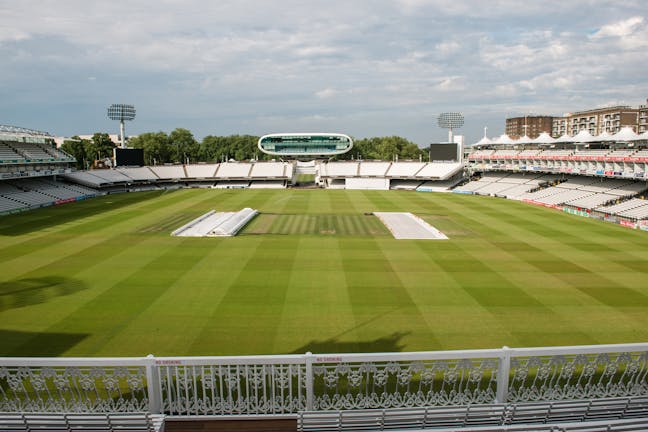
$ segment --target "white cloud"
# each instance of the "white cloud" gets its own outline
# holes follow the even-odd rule
[[[598,39],[608,37],[623,37],[631,35],[643,25],[645,21],[643,16],[635,16],[627,19],[602,26],[602,27],[590,37],[593,39]]]
[[[315,96],[321,99],[326,99],[331,98],[339,94],[339,91],[335,89],[331,88],[326,88],[321,90],[320,90],[315,93]]]

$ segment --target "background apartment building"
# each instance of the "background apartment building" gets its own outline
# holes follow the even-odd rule
[[[518,138],[526,134],[531,138],[535,138],[542,132],[548,132],[555,138],[566,134],[573,136],[586,129],[591,135],[598,135],[604,132],[611,134],[618,132],[622,128],[628,126],[638,133],[648,131],[648,100],[646,105],[642,105],[637,108],[633,108],[629,106],[618,106],[599,108],[575,112],[556,117],[548,116],[531,116],[506,118],[506,134],[513,138]]]
[[[587,130],[592,135],[598,135],[604,132],[612,134],[616,133],[623,127],[627,126],[632,127],[635,132],[637,131],[638,121],[638,109],[627,106],[616,106],[576,112],[566,116],[568,134],[572,136],[583,130]]]
[[[640,133],[646,132],[648,129],[648,105],[640,105],[639,107],[638,120],[638,128],[637,132]],[[648,99],[647,102],[648,104]]]
[[[506,134],[510,137],[516,139],[525,135],[533,139],[538,137],[541,132],[545,132],[552,133],[552,123],[553,117],[549,116],[526,116],[522,117],[506,118]]]

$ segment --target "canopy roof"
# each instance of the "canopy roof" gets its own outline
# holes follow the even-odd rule
[[[529,136],[525,135],[516,140],[515,142],[517,143],[524,144],[532,143],[533,141]]]
[[[621,130],[612,136],[613,140],[616,141],[635,141],[641,139],[634,131],[631,127],[626,126],[626,127],[621,128]]]
[[[584,129],[580,131],[576,135],[572,137],[573,142],[582,143],[587,143],[591,142],[596,141],[596,138],[591,135],[588,130]]]
[[[612,135],[606,131],[604,131],[598,135],[594,137],[597,142],[612,141],[614,141],[615,140],[613,136],[614,135]]]
[[[487,137],[485,135],[481,140],[474,144],[472,145],[488,145],[493,143],[493,141]]]
[[[495,144],[515,144],[513,143],[517,142],[512,139],[506,134],[502,134],[502,135],[496,138],[492,143]]]
[[[538,137],[531,141],[531,143],[536,144],[552,144],[556,142],[556,139],[552,138],[547,132],[542,132]]]
[[[574,137],[564,134],[555,140],[555,143],[570,143],[574,142]]]

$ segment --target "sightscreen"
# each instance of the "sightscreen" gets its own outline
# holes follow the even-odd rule
[[[457,161],[458,145],[455,143],[432,143],[430,146],[430,161]]]
[[[129,149],[115,148],[115,166],[144,166],[144,156],[143,149]]]

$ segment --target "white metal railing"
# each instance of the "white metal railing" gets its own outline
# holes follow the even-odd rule
[[[393,353],[343,354],[224,357],[161,357],[115,358],[0,358],[0,412],[137,412],[146,411],[174,416],[263,416],[294,415],[299,411],[436,406],[603,398],[648,395],[648,343],[634,344],[537,348]]]

